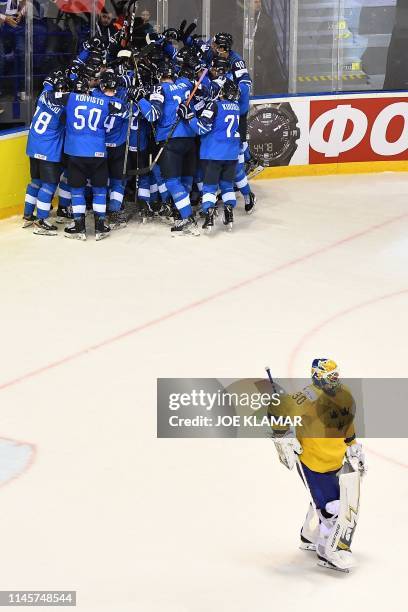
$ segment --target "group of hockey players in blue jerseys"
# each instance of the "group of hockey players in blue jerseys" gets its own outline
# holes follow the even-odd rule
[[[86,42],[79,55],[65,71],[55,70],[44,82],[29,131],[27,151],[30,161],[31,180],[26,191],[23,227],[33,226],[35,235],[57,235],[57,227],[50,218],[53,197],[58,194],[57,222],[66,224],[63,234],[69,238],[86,240],[85,213],[92,205],[95,221],[96,240],[108,237],[110,230],[126,226],[128,218],[124,205],[125,198],[134,199],[140,219],[157,218],[170,224],[172,235],[200,235],[197,219],[207,233],[212,229],[219,208],[227,230],[232,228],[237,190],[243,195],[247,214],[253,213],[256,199],[250,188],[247,176],[258,165],[249,152],[246,138],[251,82],[245,62],[232,48],[233,40],[231,34],[220,32],[207,42],[192,34],[196,24],[187,27],[184,21],[178,29],[170,28],[162,34],[150,33],[142,43],[135,45],[132,40],[132,17],[129,18],[118,53],[113,45],[95,37]]]

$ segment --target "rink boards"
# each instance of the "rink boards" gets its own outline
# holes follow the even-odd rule
[[[29,165],[25,152],[28,130],[24,130],[5,132],[0,132],[0,166],[1,170],[0,191],[0,219],[22,213],[26,186],[29,179]]]

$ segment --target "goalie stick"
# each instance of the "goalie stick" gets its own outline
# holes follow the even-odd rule
[[[305,476],[302,464],[299,458],[299,455],[295,453],[295,459],[297,468],[305,487],[308,491],[313,509],[317,512],[317,508],[315,503],[309,486]],[[269,381],[271,385],[274,392],[276,392],[276,388],[271,373],[270,368],[267,366],[265,369],[267,373]],[[273,442],[273,436],[272,439]]]
[[[130,176],[139,175],[144,175],[150,173],[157,164],[168,144],[180,122],[181,118],[178,117],[171,129],[165,142],[163,143],[156,156],[148,167],[137,170],[132,170],[129,174]],[[197,91],[201,83],[205,77],[208,72],[208,69],[205,69],[194,87],[190,95],[184,104],[188,107]]]

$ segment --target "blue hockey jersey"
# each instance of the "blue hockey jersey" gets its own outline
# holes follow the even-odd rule
[[[149,97],[149,100],[143,99],[139,101],[139,107],[144,117],[151,123],[156,123],[156,141],[159,142],[166,140],[173,126],[177,120],[177,110],[179,105],[187,100],[193,87],[190,81],[185,78],[179,78],[176,83],[170,83],[166,82],[154,87],[152,92]],[[195,133],[187,122],[180,121],[172,136],[173,138],[190,137],[194,137]]]
[[[65,126],[61,121],[61,117],[65,110],[63,107],[55,104],[47,98],[47,93],[45,89],[39,97],[34,115],[30,126],[26,150],[27,156],[34,158],[54,162],[60,162],[64,143],[64,132]]]
[[[138,107],[135,107],[132,119],[130,135],[129,142],[129,151],[144,151],[148,148],[148,144],[150,129],[150,125],[142,115]]]
[[[190,121],[190,125],[196,133],[201,136],[200,158],[204,160],[215,160],[232,161],[237,160],[241,144],[240,135],[238,131],[240,118],[240,108],[237,102],[225,100],[218,100],[208,103],[199,118],[195,117]]]
[[[107,147],[116,147],[120,146],[126,142],[127,136],[129,117],[129,110],[126,104],[126,89],[118,89],[118,90],[114,99],[118,99],[124,106],[125,110],[117,114],[110,114],[106,119],[104,124],[106,135],[105,141]],[[97,88],[93,90],[92,95],[103,98],[107,98],[100,89]],[[113,97],[109,97],[110,102]]]
[[[92,92],[88,94],[78,93],[69,93],[66,107],[66,134],[64,152],[71,156],[94,157],[106,157],[106,146],[105,123],[109,115],[123,112],[123,104],[117,99],[105,95],[100,92],[96,93]]]

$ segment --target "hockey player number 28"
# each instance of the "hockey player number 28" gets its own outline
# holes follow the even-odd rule
[[[87,123],[89,128],[93,131],[97,131],[98,124],[102,113],[101,109],[92,108],[89,113],[88,119]],[[73,125],[74,125],[75,129],[80,130],[84,129],[86,124],[86,116],[82,115],[81,111],[85,110],[86,111],[88,110],[86,106],[80,106],[75,107],[74,115],[79,121],[75,121]]]
[[[36,120],[35,124],[34,125],[34,129],[37,134],[43,134],[46,130],[53,116],[46,112],[41,112]],[[37,107],[37,111],[39,110]]]

